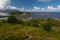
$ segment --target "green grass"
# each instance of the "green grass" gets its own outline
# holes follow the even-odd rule
[[[53,21],[53,27],[52,28],[53,30],[49,32],[45,31],[42,27],[38,27],[26,25],[18,24],[14,24],[2,23],[0,20],[0,40],[30,40],[28,39],[30,35],[31,36],[32,36],[31,40],[60,40],[60,21],[55,20],[51,20]],[[34,19],[32,20],[31,21],[37,20],[39,24],[42,24],[40,26],[45,22],[47,21],[43,19]],[[25,21],[25,24],[28,24],[30,21],[29,19],[29,21]]]
[[[48,40],[46,39],[53,40],[60,40],[60,32],[54,32],[56,31],[48,32],[45,31],[41,28],[29,26],[25,26],[18,24],[12,25],[14,24],[2,24],[2,26],[0,28],[0,40],[25,40],[28,35],[32,35],[33,36],[32,40],[43,40],[41,39]]]

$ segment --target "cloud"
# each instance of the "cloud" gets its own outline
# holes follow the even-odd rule
[[[47,9],[48,7],[47,11],[54,11],[56,9],[52,6],[48,6]]]
[[[53,6],[48,6],[47,8],[49,9],[53,9]]]
[[[21,11],[32,12],[60,12],[60,5],[59,5],[56,7],[50,6],[45,7],[47,8],[42,8],[35,6],[31,9],[23,8],[25,7],[20,8],[13,6],[8,5],[12,2],[9,2],[12,0],[0,0],[0,10],[7,9],[13,10],[12,9]],[[37,0],[43,2],[49,2],[53,0],[51,0]],[[3,13],[2,12],[2,14],[3,14]]]
[[[16,8],[18,7],[8,5],[7,8],[7,9],[14,10],[18,10],[20,8]]]
[[[25,7],[20,8],[13,6],[7,6],[7,9],[14,10],[12,9],[17,10],[24,12],[60,12],[60,5],[56,6],[58,7],[48,6],[45,8],[43,8],[35,6],[31,9],[23,8]]]
[[[37,1],[46,2],[50,2],[52,0],[39,0]]]
[[[10,2],[10,0],[0,0],[0,10],[5,9]]]
[[[48,6],[45,8],[41,8],[36,6],[35,8],[34,6],[32,12],[34,9],[34,12],[60,12],[60,5],[56,6],[58,7]]]
[[[60,5],[56,6],[58,7],[48,6],[47,9],[48,7],[48,11],[55,12],[60,12]]]
[[[35,7],[31,10],[40,10],[40,7],[34,6]]]
[[[0,0],[0,10],[5,10],[10,3],[10,0]],[[9,14],[6,13],[0,12],[0,15],[5,16]],[[1,18],[0,17],[0,19],[1,19]]]
[[[25,11],[28,11],[28,9],[23,8],[25,7],[20,8],[13,6],[8,5],[6,9],[13,10]]]
[[[40,7],[34,6],[32,10],[33,11],[37,12],[40,11]]]
[[[60,5],[56,6],[59,8],[60,8]]]

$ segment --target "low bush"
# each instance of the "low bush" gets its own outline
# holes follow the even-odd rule
[[[14,16],[9,16],[7,20],[8,23],[16,24],[18,21],[16,17]]]
[[[44,30],[49,31],[53,30],[52,29],[52,24],[47,22],[42,25]]]

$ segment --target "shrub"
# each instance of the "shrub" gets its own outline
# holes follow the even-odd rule
[[[46,24],[43,24],[43,29],[47,31],[51,31],[52,27],[52,25],[48,23],[44,23]]]
[[[33,22],[32,21],[31,26],[37,27],[39,25],[35,22]]]
[[[31,26],[38,27],[40,27],[39,22],[40,21],[34,20],[31,21]]]
[[[27,21],[23,21],[22,25],[25,26],[31,26],[29,22]]]
[[[11,16],[8,17],[7,22],[9,23],[16,24],[18,21],[16,17],[11,15]]]
[[[24,22],[24,21],[20,19],[20,20],[17,21],[18,24],[23,24]]]

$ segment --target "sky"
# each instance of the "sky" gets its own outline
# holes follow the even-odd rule
[[[60,12],[60,0],[0,0],[0,10],[12,9],[21,11],[32,12]]]

